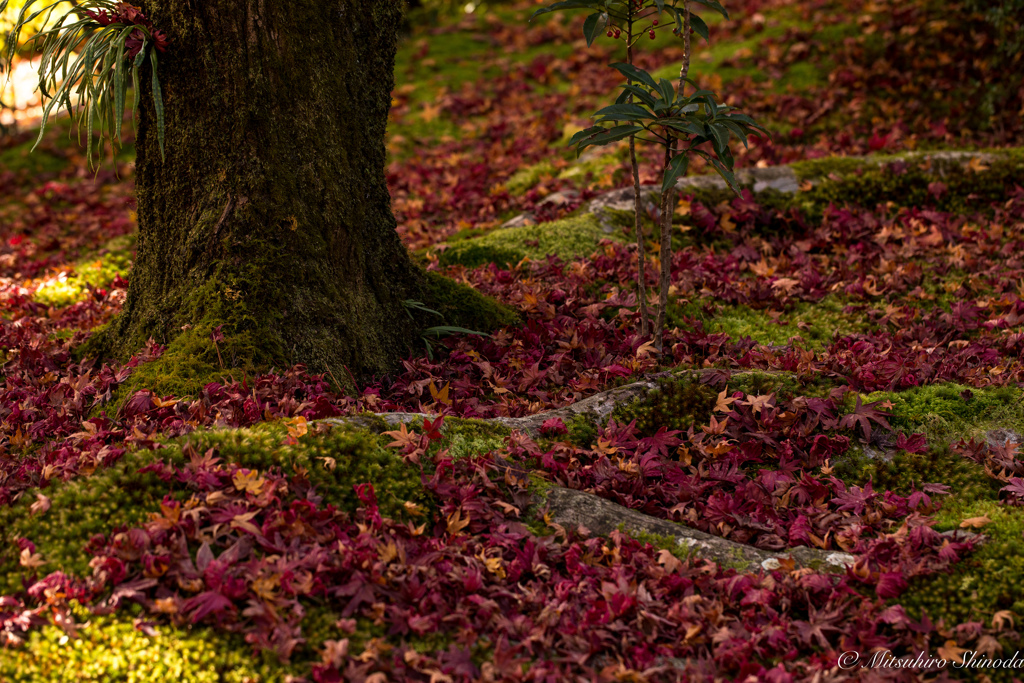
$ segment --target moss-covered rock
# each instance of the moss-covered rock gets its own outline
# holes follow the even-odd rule
[[[479,237],[449,243],[446,249],[438,252],[439,262],[443,265],[459,264],[472,267],[487,263],[495,263],[499,265],[513,265],[525,258],[538,260],[553,255],[565,260],[589,256],[595,251],[602,239],[624,240],[619,232],[606,233],[599,220],[592,213],[551,222],[522,227],[498,229]]]
[[[993,153],[982,164],[980,154],[972,167],[968,159],[957,156],[946,158],[941,153],[861,158],[830,158],[798,162],[792,166],[801,179],[814,181],[814,187],[794,198],[795,204],[816,215],[830,203],[841,206],[846,204],[870,207],[891,202],[898,206],[934,206],[940,210],[960,213],[984,210],[993,202],[1004,200],[1006,193],[1024,174],[1024,150],[1015,149]]]

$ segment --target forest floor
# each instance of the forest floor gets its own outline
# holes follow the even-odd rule
[[[427,267],[477,288],[513,310],[519,322],[484,336],[453,336],[418,346],[398,372],[346,396],[334,381],[296,368],[257,377],[233,376],[172,396],[157,385],[130,393],[121,386],[163,350],[152,344],[123,366],[76,362],[71,352],[123,305],[134,247],[132,146],[94,174],[60,120],[32,155],[35,130],[0,140],[0,681],[540,681],[1020,679],[1022,664],[993,668],[1020,649],[1024,575],[1024,362],[1024,86],[990,95],[1004,79],[984,24],[947,3],[745,0],[727,4],[733,17],[711,24],[712,44],[696,48],[692,76],[774,132],[735,152],[742,169],[788,166],[793,182],[782,191],[750,183],[741,195],[698,184],[685,187],[674,215],[667,353],[659,356],[639,333],[632,215],[620,205],[597,209],[592,201],[631,184],[622,147],[577,159],[565,142],[617,87],[615,43],[601,39],[588,49],[575,16],[526,22],[534,3],[499,5],[454,17],[417,15],[399,53],[390,130],[388,180],[402,237]],[[682,50],[666,35],[644,45],[639,65],[670,77]],[[934,661],[911,668],[861,668],[877,651]],[[658,263],[653,202],[643,220],[648,253]],[[658,181],[654,156],[642,158],[642,183]]]

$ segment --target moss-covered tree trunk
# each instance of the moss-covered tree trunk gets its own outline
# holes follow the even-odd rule
[[[138,248],[124,311],[111,327],[109,336],[122,353],[135,351],[150,337],[182,354],[202,354],[207,363],[220,364],[209,334],[220,324],[226,339],[218,345],[225,366],[305,364],[318,371],[348,367],[356,376],[385,371],[408,349],[409,323],[402,302],[417,287],[418,277],[397,234],[384,177],[386,126],[402,0],[146,0],[142,9],[172,40],[167,52],[160,54],[159,74],[166,111],[166,158],[160,159],[155,112],[145,85],[137,146]]]

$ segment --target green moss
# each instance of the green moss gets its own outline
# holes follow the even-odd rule
[[[145,465],[160,459],[182,467],[188,461],[184,449],[187,443],[200,453],[212,448],[222,462],[230,462],[261,471],[278,468],[288,476],[304,476],[325,500],[339,509],[352,512],[359,506],[352,485],[373,482],[382,514],[398,519],[406,518],[405,501],[429,506],[431,499],[422,486],[420,469],[404,462],[394,449],[385,448],[388,437],[350,427],[334,426],[322,431],[314,427],[295,444],[286,444],[287,427],[280,423],[263,423],[251,428],[202,430],[167,442],[163,449],[128,452],[116,463],[97,470],[94,474],[51,485],[45,492],[51,500],[51,509],[43,515],[31,515],[29,508],[36,497],[30,493],[13,506],[0,509],[0,541],[0,594],[21,590],[22,573],[13,541],[20,537],[30,538],[48,564],[41,569],[48,571],[61,570],[81,576],[89,575],[88,559],[81,550],[93,534],[106,534],[119,525],[134,526],[145,522],[166,494],[181,500],[188,496],[183,486],[174,482],[164,483],[155,474],[138,472]]]
[[[1024,432],[1024,407],[1020,400],[1021,390],[1011,387],[998,387],[975,389],[952,383],[943,383],[897,392],[877,392],[864,397],[864,402],[890,402],[888,422],[899,432],[925,434],[930,448],[925,454],[895,453],[889,461],[868,458],[857,448],[853,448],[837,466],[836,472],[844,481],[862,483],[870,479],[875,489],[906,493],[926,482],[947,484],[961,501],[996,500],[999,484],[985,474],[982,467],[952,452],[949,446],[961,439],[983,440],[988,432],[1001,428]]]
[[[544,178],[551,178],[555,176],[557,170],[554,164],[549,160],[545,160],[533,165],[522,168],[510,177],[504,184],[510,195],[517,196],[524,194]]]
[[[69,640],[63,631],[52,625],[32,631],[22,647],[0,650],[0,680],[11,683],[47,681],[53,683],[148,683],[152,681],[177,681],[181,683],[272,683],[285,680],[285,676],[279,665],[253,657],[241,636],[222,633],[205,628],[194,628],[187,631],[163,625],[157,627],[157,635],[149,636],[136,629],[130,615],[95,616],[73,601],[70,607],[75,621],[81,624],[78,638]]]
[[[655,534],[647,532],[628,529],[624,525],[620,525],[618,530],[641,542],[658,548],[667,550],[677,558],[683,561],[688,561],[694,558],[696,554],[692,546],[679,543],[675,537]]]
[[[583,414],[578,414],[565,423],[568,431],[567,438],[571,442],[576,446],[582,448],[589,448],[596,443],[597,436],[599,432],[599,426],[596,420],[590,416]]]
[[[767,345],[786,345],[792,337],[801,337],[809,348],[821,348],[829,344],[836,335],[844,336],[870,332],[870,323],[861,316],[854,316],[844,313],[844,304],[837,298],[829,297],[817,303],[798,302],[789,310],[782,312],[751,308],[743,305],[724,306],[712,314],[705,313],[700,307],[691,306],[680,312],[703,321],[706,330],[712,333],[725,333],[737,341],[748,337],[759,343]]]
[[[901,392],[876,392],[866,397],[867,401],[887,401],[892,403],[890,422],[894,428],[924,433],[935,441],[949,442],[961,438],[979,438],[988,430],[999,427],[1018,430],[1024,427],[1024,407],[1021,403],[1022,391],[1014,387],[996,387],[977,389],[953,383],[942,383],[915,388]]]
[[[109,286],[117,276],[126,277],[130,267],[136,236],[132,234],[116,238],[107,243],[99,253],[89,258],[78,261],[67,272],[46,281],[37,289],[33,296],[33,300],[48,306],[66,306],[85,299],[89,294],[89,288],[101,288]]]
[[[458,459],[500,450],[504,446],[505,441],[511,430],[501,425],[480,420],[452,418],[445,418],[442,433],[443,437],[439,444],[439,449],[447,449],[449,458]]]
[[[933,161],[930,170],[923,169],[920,155],[905,155],[901,158],[906,164],[905,172],[898,174],[887,169],[884,164],[896,161],[902,157],[876,156],[864,160],[837,158],[812,160],[795,163],[793,168],[802,179],[812,179],[817,181],[813,189],[798,194],[794,201],[815,216],[828,204],[872,206],[892,202],[899,206],[914,206],[933,205],[939,210],[964,213],[987,209],[990,203],[1004,200],[1007,193],[1024,173],[1024,161],[1018,153],[1007,153],[988,163],[988,170],[975,172],[965,168],[966,161]],[[940,181],[947,187],[941,197],[935,197],[929,189],[929,183]]]
[[[0,152],[0,168],[17,173],[21,172],[27,175],[54,174],[59,172],[68,166],[68,161],[57,147],[50,145],[42,145],[34,153],[30,151],[35,143],[35,137],[28,141]]]
[[[425,327],[439,324],[444,325],[457,326],[476,331],[487,332],[503,327],[518,324],[520,320],[518,313],[513,309],[486,296],[469,286],[462,284],[433,272],[426,272],[426,305],[440,314],[440,318],[424,319],[421,323]]]
[[[125,382],[118,387],[110,404],[104,408],[110,414],[117,414],[128,399],[140,390],[149,390],[158,396],[193,397],[198,395],[206,384],[213,382],[239,381],[270,369],[270,363],[253,363],[252,356],[260,357],[251,333],[227,336],[215,345],[211,337],[214,328],[206,322],[186,330],[172,340],[158,359],[139,364]],[[106,352],[94,352],[96,345],[106,342],[102,333],[96,333],[77,350],[77,355],[106,357]]]
[[[763,372],[753,371],[735,374],[728,382],[728,388],[730,392],[740,391],[746,394],[755,396],[773,394],[780,400],[788,400],[801,396],[822,396],[827,395],[834,385],[832,381],[823,377],[801,378],[790,372]]]
[[[937,529],[956,528],[963,519],[986,516],[992,521],[979,530],[987,537],[977,550],[954,565],[949,573],[912,581],[909,590],[896,601],[905,606],[911,618],[918,619],[925,613],[937,624],[941,619],[947,628],[977,620],[989,627],[996,611],[1011,610],[1017,624],[1024,615],[1024,594],[1020,589],[1024,576],[1024,510],[1001,505],[993,500],[964,501],[957,499],[943,507],[937,517]],[[986,670],[993,681],[1010,681],[1014,678],[1008,672]],[[1012,654],[1017,645],[1004,643]]]
[[[936,445],[923,454],[914,454],[901,451],[893,455],[888,461],[868,458],[861,449],[853,449],[836,465],[836,473],[844,482],[862,484],[870,480],[875,491],[887,490],[906,495],[915,490],[921,490],[923,483],[935,483],[947,485],[960,498],[968,500],[996,499],[999,486],[985,474],[983,468],[955,453],[946,445]]]
[[[646,435],[653,434],[663,427],[672,430],[685,430],[692,426],[706,423],[711,415],[717,400],[717,391],[700,383],[699,375],[686,374],[660,380],[656,388],[645,392],[634,401],[616,407],[611,416],[618,423],[628,423],[634,419],[639,433]]]
[[[596,250],[602,239],[622,240],[619,233],[607,234],[592,213],[551,222],[530,226],[499,229],[476,238],[450,243],[446,250],[438,252],[439,262],[443,265],[461,264],[471,267],[487,263],[496,263],[500,265],[514,264],[525,258],[539,260],[551,255],[567,260],[588,256]]]

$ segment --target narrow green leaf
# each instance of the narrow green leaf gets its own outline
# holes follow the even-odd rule
[[[609,66],[618,70],[628,79],[642,83],[653,89],[658,88],[657,84],[651,75],[646,71],[626,63],[613,63]]]
[[[603,146],[625,138],[643,131],[644,130],[641,126],[623,125],[609,129],[605,132],[584,140],[579,143],[577,150],[578,155],[585,148],[591,146]]]
[[[627,84],[622,86],[625,93],[634,95],[636,97],[642,102],[649,107],[654,107],[656,100],[647,90],[634,85]]]
[[[593,126],[580,131],[579,131],[572,136],[568,144],[571,146],[577,145],[581,141],[586,138],[607,130],[606,128],[599,126]]]
[[[664,193],[674,186],[679,177],[684,176],[688,167],[689,157],[687,153],[683,152],[673,157],[666,168],[662,186],[662,193]]]
[[[150,59],[152,71],[152,85],[153,97],[157,119],[157,123],[158,141],[163,161],[165,158],[164,146],[165,128],[164,109],[161,90],[158,75],[156,50],[150,50]]]
[[[702,18],[695,14],[691,14],[690,19],[692,28],[694,29],[695,33],[705,39],[706,42],[710,43],[709,32],[709,28]]]
[[[729,17],[728,13],[724,7],[720,3],[715,0],[692,0],[695,2],[708,8],[719,12],[724,18],[728,19]]]
[[[715,169],[719,174],[727,183],[732,190],[738,195],[742,193],[742,189],[738,184],[732,171],[727,168],[717,159],[713,157],[707,157]]]
[[[716,151],[720,155],[722,155],[723,151],[728,149],[729,138],[730,136],[729,131],[723,127],[716,124],[709,124],[708,128],[712,137]]]
[[[663,78],[659,80],[658,91],[666,103],[672,103],[675,99],[676,94],[672,82]]]
[[[530,20],[531,21],[538,16],[544,14],[561,10],[569,9],[588,8],[596,8],[596,3],[579,0],[562,0],[564,1],[554,3],[546,7],[540,8],[531,15]]]
[[[652,112],[636,104],[631,104],[628,103],[611,105],[603,108],[594,114],[595,118],[601,117],[601,120],[639,121],[647,119],[654,118]]]

